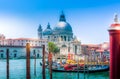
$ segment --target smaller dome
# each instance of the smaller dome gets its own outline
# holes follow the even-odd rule
[[[48,22],[47,28],[43,31],[43,35],[51,35],[52,34],[52,30],[49,23]]]
[[[43,33],[43,35],[51,35],[52,33],[52,29],[45,29]]]

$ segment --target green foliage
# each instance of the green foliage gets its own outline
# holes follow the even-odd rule
[[[58,53],[60,51],[58,47],[52,42],[49,42],[48,45],[49,52],[56,53]]]
[[[53,42],[49,42],[48,45],[49,52],[53,52],[55,48],[55,44]]]
[[[57,46],[54,48],[54,53],[58,53],[60,50]]]

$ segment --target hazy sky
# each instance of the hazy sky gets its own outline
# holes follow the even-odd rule
[[[37,31],[39,24],[41,24],[44,30],[47,26],[48,21],[49,22],[51,26],[51,28],[54,28],[56,24],[57,24],[59,20],[59,16],[62,10],[63,10],[66,16],[66,19],[67,21],[72,27],[74,35],[76,35],[82,43],[91,43],[98,44],[104,42],[109,41],[109,34],[107,30],[113,21],[114,13],[118,13],[119,16],[120,14],[120,0],[0,0],[0,33],[4,34],[6,37],[7,38],[17,38],[21,37],[30,38],[37,38]]]

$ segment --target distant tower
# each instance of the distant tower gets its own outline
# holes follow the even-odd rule
[[[38,32],[38,38],[41,39],[42,39],[42,27],[43,26],[39,25]]]
[[[120,73],[119,75],[120,71],[120,23],[118,21],[118,15],[116,14],[114,19],[114,23],[112,24],[111,25],[108,31],[109,31],[110,39],[110,79],[120,79]]]

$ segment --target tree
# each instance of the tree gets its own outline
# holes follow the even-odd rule
[[[60,49],[52,42],[49,42],[48,45],[49,52],[53,54],[59,53]]]
[[[54,49],[54,54],[56,54],[60,52],[60,50],[56,45]]]
[[[52,42],[48,42],[48,46],[49,52],[53,52],[55,48],[55,44]]]
[[[48,59],[49,57],[48,61],[49,59],[49,67],[50,75],[50,79],[52,79],[52,53],[54,53],[54,54],[58,52],[59,52],[59,50],[57,46],[52,42],[49,42],[48,45],[49,53],[48,57],[49,55]]]

